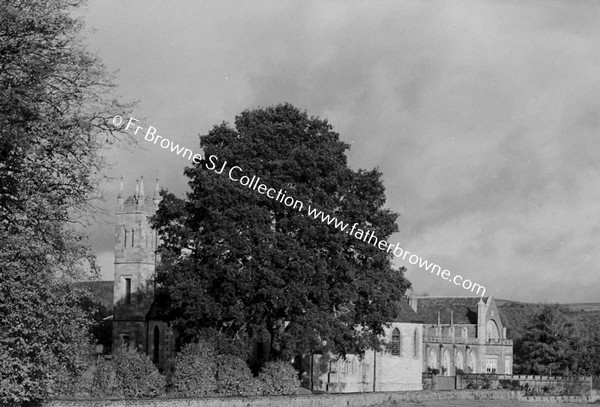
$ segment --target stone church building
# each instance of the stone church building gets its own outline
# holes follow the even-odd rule
[[[133,196],[124,197],[122,180],[117,200],[115,239],[115,249],[113,307],[113,343],[131,346],[151,356],[153,360],[161,369],[171,356],[175,341],[174,334],[166,322],[159,320],[154,302],[154,281],[155,267],[159,259],[157,253],[158,240],[157,233],[150,226],[148,218],[156,212],[160,199],[158,181],[156,183],[152,196],[145,196],[143,177],[136,185]]]
[[[367,352],[361,360],[352,354],[343,361],[326,355],[313,355],[306,375],[310,376],[310,388],[334,392],[353,392],[411,390],[422,390],[422,372],[436,368],[442,375],[452,376],[460,372],[487,373],[512,373],[512,341],[508,339],[493,298],[465,297],[414,297],[409,300],[398,298],[399,316],[385,331],[385,336],[391,346],[388,352]],[[136,182],[134,195],[124,197],[122,180],[117,200],[115,239],[112,333],[113,344],[132,346],[149,355],[159,368],[163,368],[173,355],[176,336],[154,302],[154,287],[155,267],[159,260],[157,253],[158,239],[156,231],[152,230],[148,218],[155,213],[160,202],[158,180],[151,196],[145,194],[143,178]]]
[[[414,297],[410,299],[411,307],[424,322],[423,331],[423,370],[436,369],[444,376],[453,376],[460,372],[469,373],[487,373],[512,374],[513,348],[513,343],[506,335],[506,329],[503,325],[498,308],[493,297]]]
[[[352,354],[347,355],[345,360],[325,355],[313,355],[313,365],[321,368],[317,379],[313,380],[312,389],[333,392],[361,392],[386,391],[422,390],[422,346],[423,326],[420,318],[409,305],[407,301],[403,299],[398,302],[398,316],[385,330],[384,336],[391,346],[388,352],[381,352],[367,351],[362,359]]]

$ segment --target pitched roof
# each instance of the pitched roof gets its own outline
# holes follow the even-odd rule
[[[438,310],[440,313],[440,324],[450,324],[451,314],[452,313],[453,324],[477,324],[477,311],[479,302],[482,297],[416,297],[417,303],[417,315],[423,320],[425,324],[437,324],[438,320]],[[483,301],[487,301],[487,297],[483,297]]]
[[[406,300],[402,300],[397,303],[398,314],[396,318],[395,318],[390,322],[413,323],[423,323],[423,319],[419,316],[415,312],[409,305]]]

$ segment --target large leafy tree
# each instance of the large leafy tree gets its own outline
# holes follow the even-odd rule
[[[396,213],[384,208],[385,196],[380,171],[353,170],[348,166],[346,155],[349,145],[341,140],[327,120],[311,117],[288,103],[275,106],[245,111],[235,118],[235,128],[225,123],[216,126],[199,140],[205,156],[203,161],[185,171],[191,190],[184,200],[165,192],[154,223],[162,239],[162,264],[157,275],[161,290],[159,298],[167,304],[175,325],[184,341],[192,340],[205,328],[216,329],[232,337],[270,338],[271,355],[285,357],[317,350],[329,350],[340,355],[380,347],[384,324],[396,317],[398,304],[410,284],[404,277],[404,268],[396,269],[390,263],[392,255],[308,215],[306,208],[310,205],[359,229],[372,231],[380,239],[384,240],[397,230]],[[295,209],[232,181],[226,172],[234,166],[239,166],[234,178],[244,175],[260,177],[262,183],[303,203],[303,210]],[[217,173],[224,163],[227,167],[221,175]]]
[[[567,373],[596,376],[600,373],[600,321],[598,312],[581,312],[573,311],[559,305],[551,306],[545,305],[538,313],[532,316],[531,321],[522,335],[515,340],[515,371],[524,374],[548,374],[553,373],[562,374]]]
[[[564,313],[558,306],[545,306],[541,312],[537,314],[523,336],[515,344],[515,370],[520,373],[533,374],[568,374],[572,372],[578,372],[581,365],[580,350],[582,343],[581,326],[575,321]]]
[[[82,352],[87,342],[88,318],[81,308],[80,293],[71,283],[95,271],[95,263],[84,233],[76,223],[85,222],[84,215],[89,209],[103,163],[99,149],[118,138],[107,118],[124,111],[127,107],[112,101],[111,93],[113,86],[100,61],[82,47],[81,35],[82,22],[71,13],[82,3],[76,0],[0,0],[0,403],[18,403],[50,397],[70,382],[82,367]]]

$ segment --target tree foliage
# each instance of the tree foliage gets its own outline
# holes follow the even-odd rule
[[[379,347],[384,324],[396,316],[395,302],[400,299],[410,284],[404,277],[404,269],[393,269],[390,260],[392,255],[307,215],[306,208],[310,205],[361,229],[373,231],[378,238],[384,240],[397,230],[396,213],[383,208],[386,200],[379,170],[351,170],[345,154],[350,146],[341,140],[327,120],[312,117],[287,103],[271,107],[245,111],[236,117],[234,128],[225,123],[216,126],[199,140],[206,156],[199,164],[185,170],[191,190],[184,200],[165,192],[154,222],[162,239],[162,263],[158,273],[162,300],[168,303],[175,326],[184,340],[192,340],[198,331],[207,327],[219,330],[231,337],[245,336],[269,342],[271,355],[284,357],[325,348],[340,354],[363,351],[370,347]],[[260,177],[262,183],[302,202],[306,210],[298,211],[229,179],[226,171],[237,165],[244,171],[237,174]],[[219,158],[216,171],[211,171],[210,155]],[[216,173],[226,161],[226,170],[221,174]]]
[[[72,282],[95,270],[94,258],[84,235],[74,222],[81,222],[90,205],[103,164],[99,149],[116,140],[118,136],[107,121],[108,117],[122,112],[128,108],[111,100],[113,86],[100,61],[83,48],[80,37],[82,22],[71,14],[82,2],[62,0],[1,0],[0,5],[0,402],[20,402],[46,398],[61,390],[62,383],[80,370],[80,354],[87,341],[88,320],[80,305],[80,291],[70,286]]]
[[[514,369],[516,373],[527,374],[572,374],[596,376],[600,375],[600,312],[574,312],[558,305],[551,306],[545,305],[541,311],[534,315],[531,322],[526,328],[522,336],[515,340],[514,354],[515,362]]]
[[[545,306],[541,312],[537,314],[523,336],[515,344],[515,370],[522,373],[535,374],[568,374],[572,372],[577,372],[580,366],[577,353],[578,346],[581,340],[581,328],[557,306]]]
[[[217,352],[210,344],[204,341],[186,344],[177,355],[174,361],[173,370],[169,377],[169,390],[176,395],[188,397],[203,396],[214,394],[217,388],[216,372],[217,364]]]
[[[92,394],[103,397],[111,397],[115,396],[131,398],[139,398],[156,397],[164,394],[166,381],[164,376],[160,373],[149,357],[145,354],[137,352],[133,347],[119,347],[113,353],[113,359],[99,362],[95,371],[93,379]]]
[[[265,364],[258,376],[260,381],[263,382],[264,394],[269,395],[285,395],[296,394],[297,391],[300,384],[298,377],[298,373],[290,363],[283,361],[273,361]]]

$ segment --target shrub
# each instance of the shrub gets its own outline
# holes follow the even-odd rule
[[[280,395],[295,394],[299,385],[298,375],[295,369],[290,363],[282,361],[267,362],[258,376],[262,384],[264,395]]]
[[[149,397],[156,397],[160,395],[164,392],[165,384],[165,378],[159,372],[147,355],[139,353],[132,348],[119,348],[114,352],[112,360],[99,363],[95,372],[93,380],[92,393],[99,396],[118,396],[134,398]]]
[[[262,387],[260,381],[254,378],[250,369],[245,361],[233,355],[218,355],[217,360],[216,376],[217,382],[217,392],[222,395],[231,396],[239,395],[243,396],[254,395],[262,394]]]
[[[160,395],[164,392],[165,386],[165,377],[161,375],[156,367],[148,356],[138,352],[132,348],[119,348],[114,354],[113,362],[115,366],[115,371],[119,389],[123,396],[128,397],[155,397]]]
[[[92,390],[91,392],[93,396],[104,397],[115,395],[118,393],[118,388],[115,369],[113,362],[110,360],[103,360],[98,363],[94,372],[92,382]]]
[[[215,393],[217,386],[216,376],[217,358],[215,349],[210,345],[203,341],[197,343],[187,344],[176,357],[174,362],[173,371],[169,379],[169,386],[172,392],[178,395],[185,396],[202,396]]]

